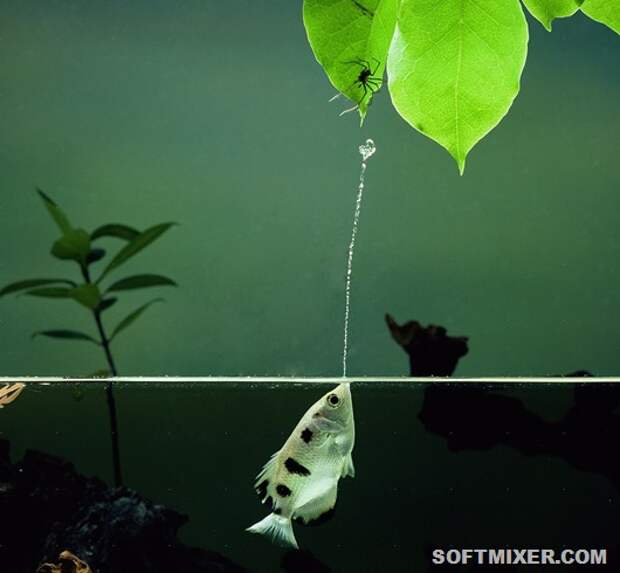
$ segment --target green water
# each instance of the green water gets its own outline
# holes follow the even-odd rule
[[[357,478],[341,480],[335,516],[326,524],[313,528],[296,527],[298,542],[333,572],[427,571],[431,566],[425,550],[429,547],[614,547],[620,522],[618,492],[606,476],[577,469],[558,456],[526,456],[503,444],[483,451],[450,451],[444,438],[428,431],[418,417],[429,382],[354,382],[353,391],[357,436],[354,454]],[[255,572],[277,573],[284,552],[264,538],[242,531],[266,514],[252,490],[253,477],[271,454],[279,449],[303,413],[332,383],[269,380],[256,383],[231,380],[217,383],[139,382],[116,384],[122,463],[126,485],[155,501],[190,515],[189,523],[180,530],[186,544],[216,551]],[[11,440],[14,462],[30,447],[70,460],[80,473],[111,479],[111,458],[104,388],[101,383],[79,384],[82,399],[76,400],[76,384],[30,385],[16,401],[0,411],[0,437]],[[574,384],[523,384],[477,385],[494,394],[516,397],[548,423],[562,419],[573,403]],[[614,456],[616,444],[611,442],[603,445]]]

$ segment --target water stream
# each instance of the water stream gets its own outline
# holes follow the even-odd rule
[[[362,203],[365,180],[365,174],[367,166],[367,160],[376,152],[376,147],[372,139],[367,139],[365,144],[359,146],[359,151],[362,157],[357,196],[355,206],[352,229],[351,240],[349,245],[348,252],[345,293],[345,306],[342,362],[343,370],[343,377],[347,377],[347,366],[349,339],[349,329],[351,306],[351,295],[352,267],[355,245],[357,236]]]

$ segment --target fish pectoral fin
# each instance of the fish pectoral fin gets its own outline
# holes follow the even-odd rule
[[[344,429],[344,426],[332,420],[327,419],[323,416],[319,415],[313,417],[309,425],[309,426],[312,431],[320,431],[331,434],[341,433]]]
[[[333,514],[334,509],[337,497],[337,480],[332,479],[327,483],[320,484],[320,488],[318,487],[314,490],[315,495],[295,510],[294,516],[300,519],[304,525],[308,525],[317,524],[322,522]],[[319,495],[316,494],[320,491]]]
[[[349,453],[346,457],[344,462],[343,467],[342,477],[348,477],[355,478],[355,469],[352,458],[352,453]]]

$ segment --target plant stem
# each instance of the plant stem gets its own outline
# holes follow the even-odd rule
[[[121,487],[123,484],[120,455],[117,412],[112,380],[106,383],[106,390],[107,400],[110,422],[110,434],[112,445],[114,481],[116,487]],[[118,375],[115,363],[110,348],[110,341],[107,336],[101,319],[101,315],[99,309],[94,309],[93,314],[97,327],[99,333],[101,346],[103,347],[110,371],[114,378]],[[83,264],[81,268],[83,276],[87,284],[92,284],[88,268]]]

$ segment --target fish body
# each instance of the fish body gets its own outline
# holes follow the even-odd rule
[[[311,406],[301,419],[281,449],[273,455],[256,478],[255,489],[263,503],[271,509],[271,514],[246,530],[251,532],[266,535],[279,545],[298,548],[291,522],[296,521],[306,525],[323,521],[330,516],[336,503],[338,482],[341,477],[354,476],[355,472],[352,459],[355,436],[353,409],[349,383],[342,383]]]

